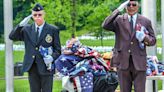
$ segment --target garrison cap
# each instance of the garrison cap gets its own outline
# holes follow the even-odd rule
[[[39,11],[44,10],[43,6],[41,4],[37,3],[33,8],[32,10],[35,11]]]

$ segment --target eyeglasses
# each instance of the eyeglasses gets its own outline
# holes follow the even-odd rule
[[[43,15],[41,14],[33,14],[34,17],[38,17],[37,16],[39,17]]]
[[[132,5],[134,7],[138,5],[135,3],[128,3],[127,6],[130,7]]]

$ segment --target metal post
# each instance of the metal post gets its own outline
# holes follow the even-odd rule
[[[13,78],[14,74],[13,71],[14,73],[13,69],[14,71],[13,64],[13,57],[12,53],[13,51],[12,46],[12,42],[13,41],[9,40],[9,34],[13,28],[13,23],[12,25],[13,21],[12,22],[13,18],[13,11],[12,4],[12,0],[3,0],[4,10],[3,8],[4,12],[4,25],[5,41],[5,52],[6,50],[5,55],[5,72],[6,76],[5,74],[6,82],[6,92],[14,92],[13,87]]]
[[[161,25],[162,39],[162,62],[164,62],[164,0],[161,0]],[[163,81],[162,90],[164,90],[164,79]]]
[[[156,0],[142,0],[142,15],[143,15],[149,19],[150,19],[155,33],[155,36],[157,32],[156,31],[156,27],[157,21],[156,23],[157,19],[156,16],[157,18],[156,13]],[[147,54],[150,55],[156,55],[157,50],[156,52],[156,46],[151,46],[153,47],[147,47]]]
[[[142,0],[142,15],[143,15],[149,19],[151,20],[152,25],[155,32],[155,36],[156,34],[156,0]],[[152,80],[147,80],[146,83],[146,92],[153,92],[154,89],[153,88],[154,86],[156,92],[157,90],[157,81],[153,82]],[[151,46],[153,47],[147,47],[147,54],[153,56],[151,55],[156,55],[157,50],[156,52],[156,46]],[[154,85],[153,87],[151,86]]]

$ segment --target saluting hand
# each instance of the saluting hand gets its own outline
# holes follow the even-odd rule
[[[130,1],[131,0],[128,0],[123,3],[117,8],[120,12],[124,10],[124,9]]]
[[[32,14],[26,17],[20,22],[19,26],[21,26],[21,27],[26,25],[28,23],[32,16]]]

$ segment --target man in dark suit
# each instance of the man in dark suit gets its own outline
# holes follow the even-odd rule
[[[23,72],[28,72],[29,78],[30,88],[31,92],[52,92],[53,82],[53,75],[55,72],[56,71],[52,68],[55,60],[56,59],[57,59],[61,52],[61,47],[60,43],[59,32],[58,28],[47,23],[46,23],[44,19],[45,15],[44,8],[38,3],[37,3],[32,10],[32,15],[31,15],[27,17],[17,25],[15,29],[10,33],[9,37],[11,40],[24,41],[25,45],[25,53],[23,65]],[[33,18],[34,22],[33,24],[29,25],[27,24],[31,17]],[[47,48],[50,50],[47,52],[40,52],[40,49],[43,49]],[[44,53],[44,55],[42,54],[40,53]]]
[[[113,67],[117,67],[118,74],[120,83],[120,88],[121,92],[131,92],[132,86],[134,83],[134,88],[135,92],[145,92],[146,71],[146,55],[147,57],[146,50],[146,46],[151,46],[155,45],[156,41],[155,35],[151,24],[151,21],[143,16],[137,13],[139,8],[139,4],[138,0],[128,0],[122,4],[109,16],[105,19],[102,25],[103,28],[107,30],[112,31],[115,33],[116,43],[115,41],[115,46],[113,50],[112,65]],[[127,13],[120,15],[120,13],[125,7]]]

